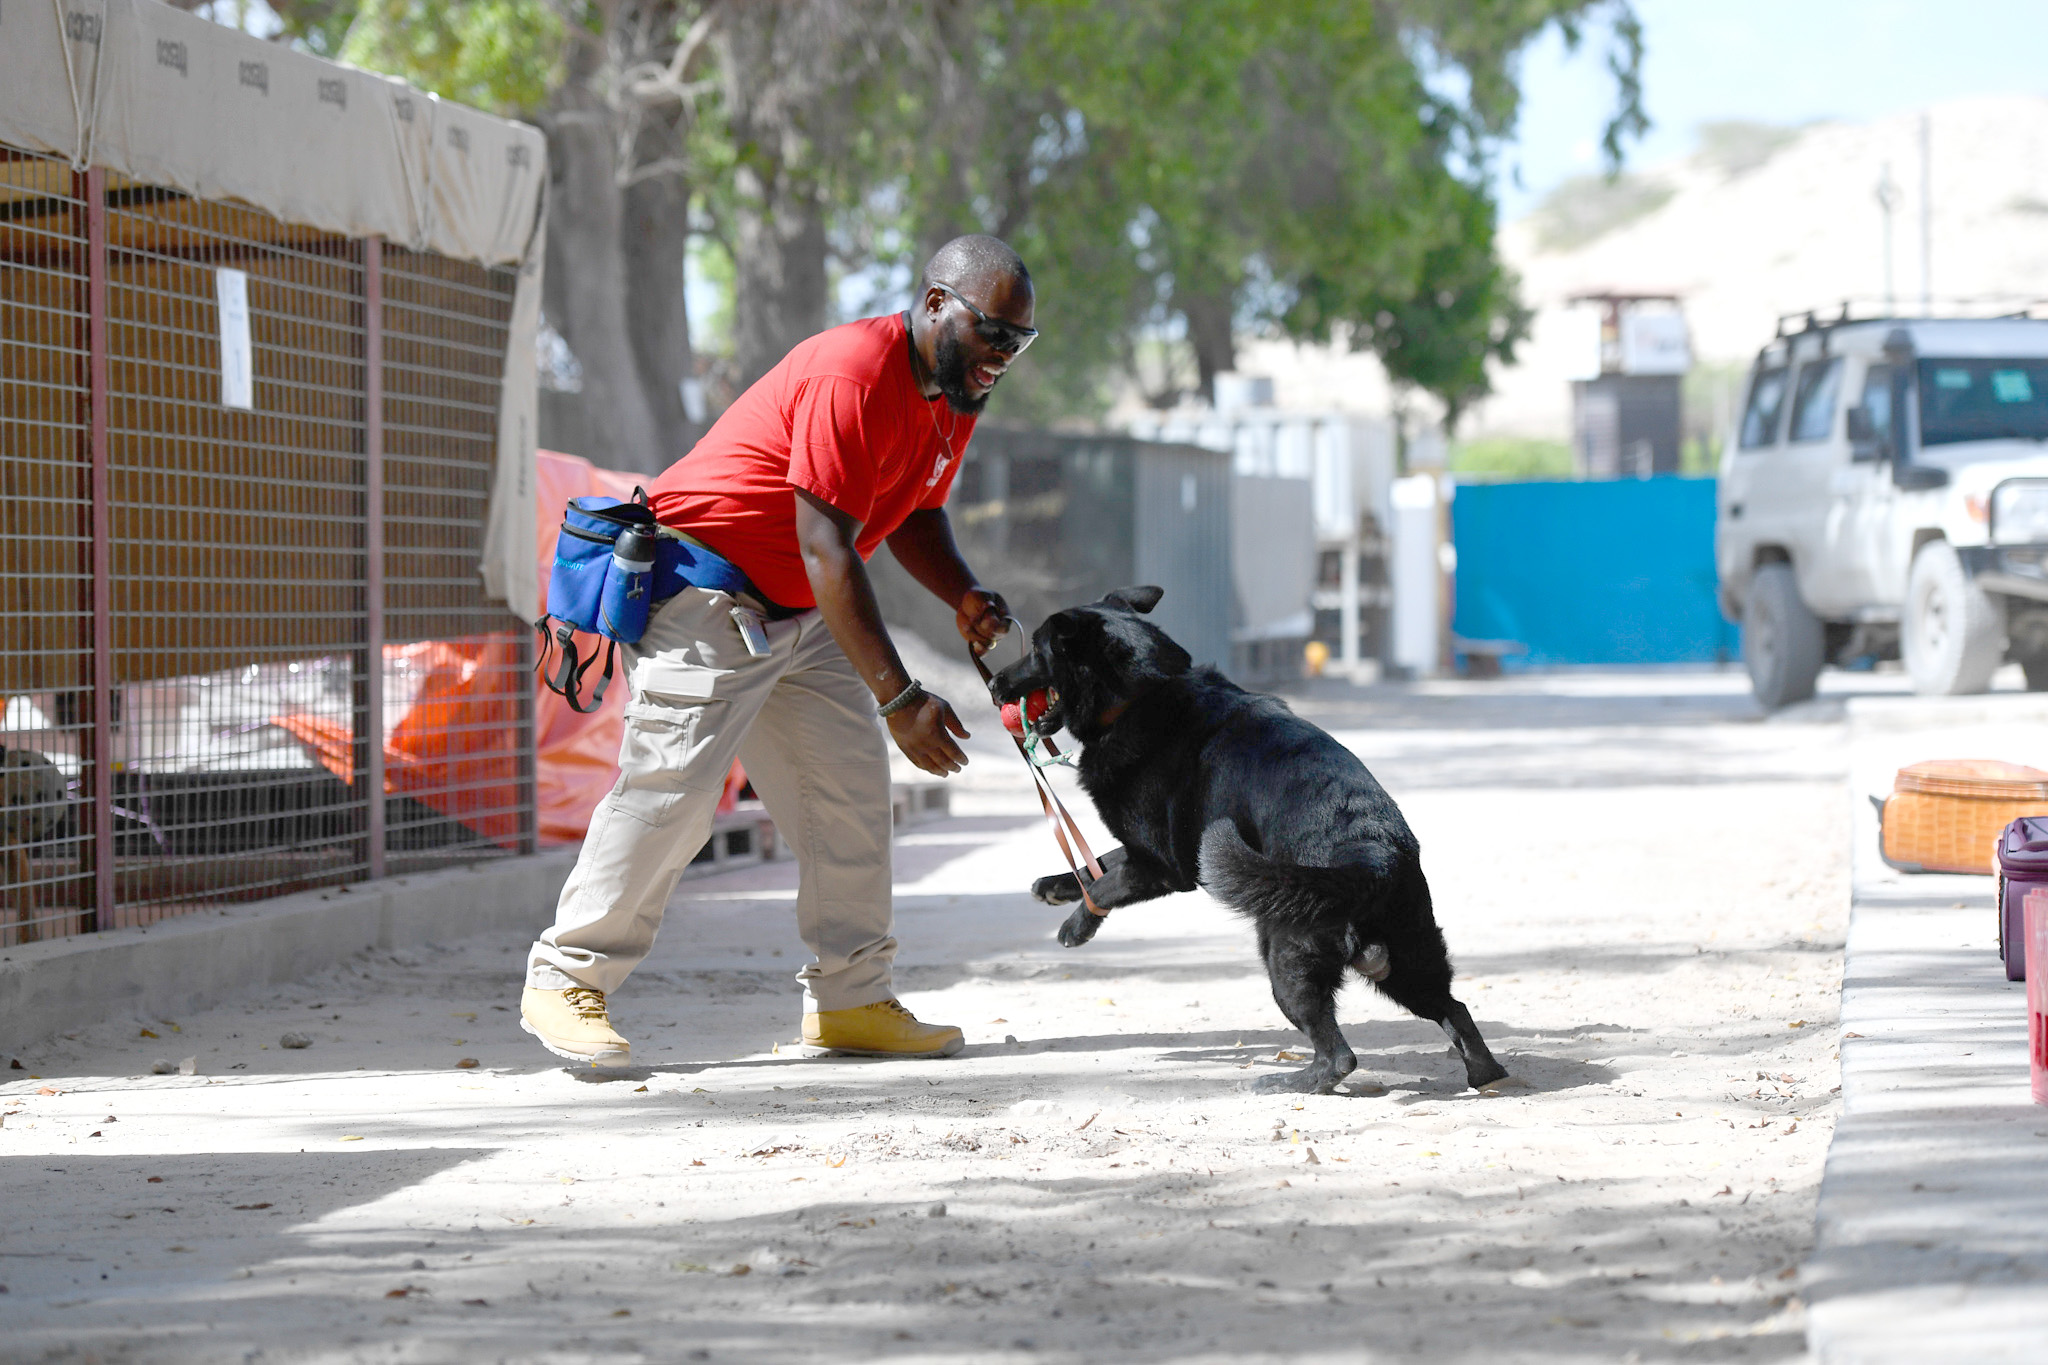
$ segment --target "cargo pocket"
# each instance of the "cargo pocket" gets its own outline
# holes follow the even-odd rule
[[[609,799],[618,811],[652,827],[662,827],[674,821],[693,795],[714,797],[722,789],[736,737],[723,733],[730,702],[710,695],[725,672],[710,670],[661,670],[659,676],[639,679],[647,689],[637,692],[625,709],[619,776]]]

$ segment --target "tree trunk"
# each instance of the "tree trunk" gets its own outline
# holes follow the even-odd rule
[[[572,54],[570,73],[547,120],[553,173],[544,300],[546,312],[581,364],[586,424],[600,448],[578,452],[607,468],[639,473],[659,473],[679,454],[658,420],[636,354],[628,322],[631,294],[624,247],[625,197],[616,172],[616,141],[610,111],[587,87],[590,71]]]
[[[732,240],[735,257],[734,334],[737,383],[747,387],[781,360],[795,344],[825,328],[828,302],[827,241],[815,129],[829,119],[822,106],[843,95],[852,76],[838,62],[847,7],[836,3],[779,4],[753,3],[731,9],[714,35],[732,144],[740,152],[733,174]]]
[[[678,170],[644,178],[625,190],[623,252],[627,328],[650,411],[672,447],[684,447],[693,437],[680,394],[680,381],[695,374],[685,290],[689,185]],[[677,121],[650,115],[643,126],[636,155],[640,165],[652,165],[680,155],[681,131]]]
[[[1234,371],[1236,366],[1233,325],[1234,321],[1234,301],[1227,288],[1214,291],[1203,291],[1183,296],[1177,293],[1176,298],[1187,324],[1189,337],[1197,364],[1199,390],[1203,399],[1214,402],[1214,378],[1219,373]]]

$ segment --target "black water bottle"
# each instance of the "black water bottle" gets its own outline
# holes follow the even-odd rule
[[[602,633],[609,638],[625,643],[636,643],[644,633],[649,618],[657,542],[658,537],[652,529],[629,527],[620,532],[614,543],[614,552],[606,574],[601,601]]]

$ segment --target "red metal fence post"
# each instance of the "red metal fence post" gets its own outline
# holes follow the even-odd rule
[[[115,793],[112,730],[115,683],[112,664],[112,525],[109,468],[109,375],[108,256],[105,171],[92,167],[81,176],[87,228],[86,261],[88,314],[89,466],[89,520],[91,535],[91,628],[89,676],[90,753],[79,767],[92,813],[93,908],[87,917],[87,933],[115,927],[116,891],[114,812]]]
[[[384,395],[382,237],[363,238],[365,398],[364,453],[365,518],[364,539],[365,623],[363,673],[364,722],[358,740],[362,753],[358,766],[367,807],[368,876],[374,880],[386,875],[387,813],[385,791],[384,681],[385,599]]]

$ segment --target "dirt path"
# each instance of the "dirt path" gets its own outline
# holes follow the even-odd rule
[[[29,1073],[0,1071],[0,1162],[9,1193],[0,1223],[0,1360],[991,1360],[1673,1361],[1796,1359],[1804,1339],[1787,1272],[1804,1250],[1833,1111],[1835,995],[1846,897],[1840,727],[1825,719],[1758,724],[1735,675],[1664,675],[1355,692],[1330,686],[1296,700],[1365,755],[1416,825],[1468,1003],[1495,1050],[1529,1089],[1466,1094],[1439,1032],[1354,989],[1341,1014],[1361,1065],[1347,1094],[1302,1099],[1245,1093],[1297,1040],[1269,1001],[1243,926],[1198,895],[1119,912],[1094,943],[1070,952],[1049,941],[1058,918],[1020,893],[1055,857],[1027,790],[990,749],[959,788],[955,819],[908,834],[898,855],[902,988],[919,1013],[967,1027],[968,1053],[949,1063],[825,1062],[773,1050],[795,1032],[792,869],[777,865],[686,885],[655,958],[615,1003],[645,1065],[613,1082],[550,1065],[513,1024],[519,940],[475,940],[411,957],[369,956],[324,978],[193,1019],[115,1022],[23,1057]],[[150,1061],[190,1055],[200,1075],[150,1076]],[[305,1051],[277,1046],[286,1029],[312,1035]]]

